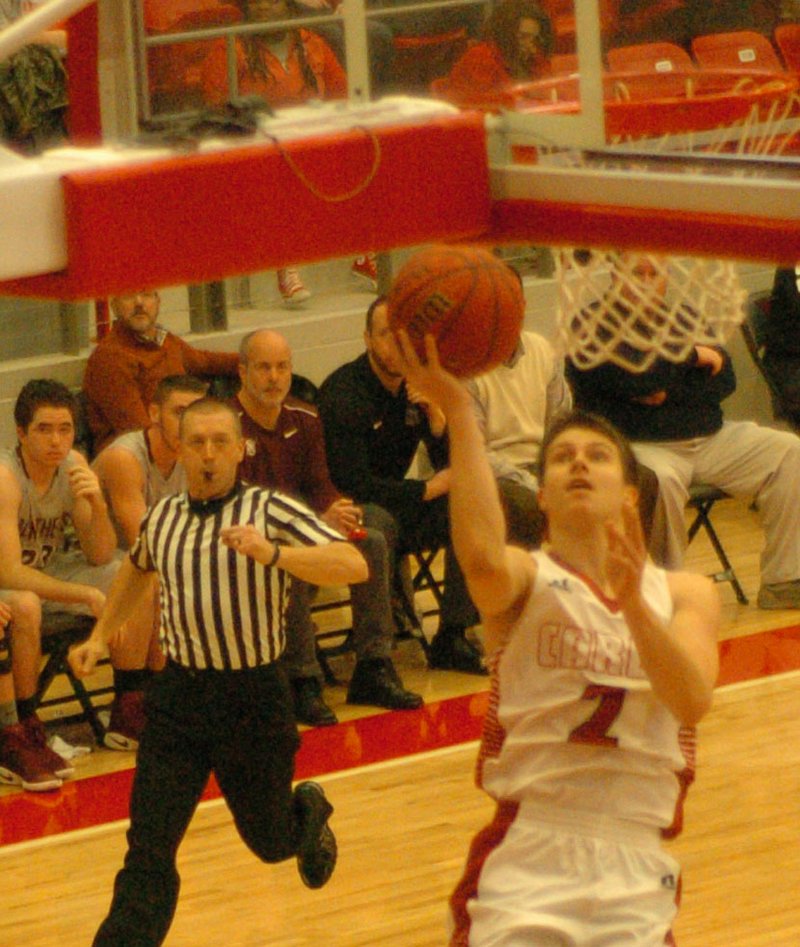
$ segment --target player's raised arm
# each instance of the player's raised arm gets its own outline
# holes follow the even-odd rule
[[[398,340],[406,376],[416,389],[439,405],[446,417],[450,438],[451,483],[449,497],[453,544],[475,605],[484,617],[497,617],[516,610],[529,593],[535,572],[532,560],[521,550],[507,545],[505,521],[494,477],[485,454],[483,439],[475,418],[468,392],[460,381],[441,367],[435,341],[431,336],[426,338],[427,362],[423,365],[405,332],[400,330]],[[495,642],[489,641],[486,646],[490,651]]]

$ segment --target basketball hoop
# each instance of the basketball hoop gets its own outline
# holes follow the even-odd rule
[[[746,292],[740,285],[735,265],[729,261],[628,252],[562,249],[557,256],[557,283],[559,288],[557,348],[582,371],[610,361],[632,372],[645,372],[659,356],[677,363],[687,359],[697,344],[722,345],[743,318]]]

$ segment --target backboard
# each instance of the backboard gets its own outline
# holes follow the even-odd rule
[[[800,259],[800,106],[797,69],[783,59],[774,31],[791,14],[792,4],[776,3],[774,17],[764,12],[770,7],[733,1],[708,5],[710,12],[688,14],[689,5],[638,4],[639,10],[620,17],[620,4],[611,0],[577,0],[573,3],[544,2],[554,13],[556,53],[573,56],[574,71],[548,75],[506,90],[496,107],[481,103],[493,116],[492,184],[497,231],[509,238],[539,239],[546,243],[643,249],[790,264]],[[645,15],[660,6],[672,6],[671,15]]]

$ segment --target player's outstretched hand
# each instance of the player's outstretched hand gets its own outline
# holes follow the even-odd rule
[[[446,416],[459,406],[469,403],[469,396],[464,386],[457,378],[442,367],[439,356],[435,338],[430,335],[425,335],[425,360],[420,359],[405,329],[399,329],[396,334],[397,347],[402,370],[407,386],[414,390],[415,396],[439,406]]]
[[[622,608],[631,603],[641,594],[641,583],[647,552],[637,506],[633,501],[622,506],[622,530],[614,523],[607,523],[608,547],[608,554],[606,566],[606,576],[612,595]]]

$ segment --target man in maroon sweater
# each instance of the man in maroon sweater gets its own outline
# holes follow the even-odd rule
[[[254,331],[242,340],[239,353],[242,388],[233,401],[240,412],[246,452],[238,472],[243,479],[260,486],[275,487],[306,502],[323,521],[346,536],[361,523],[361,510],[334,488],[329,476],[322,427],[315,408],[289,395],[292,376],[292,356],[287,340],[278,333],[267,329]],[[347,703],[373,705],[393,709],[413,709],[422,705],[422,697],[404,688],[390,657],[395,629],[390,602],[389,565],[385,535],[378,529],[366,529],[358,545],[368,563],[370,575],[367,582],[351,586],[354,641],[357,661],[347,694]],[[287,617],[288,640],[284,660],[293,688],[296,717],[300,722],[315,725],[335,724],[336,716],[323,700],[320,683],[322,675],[316,656],[314,629],[309,610],[311,594],[308,584],[294,580]]]
[[[150,423],[148,408],[158,382],[167,375],[190,374],[199,376],[224,375],[236,376],[238,369],[238,354],[195,349],[182,339],[157,324],[161,298],[156,290],[142,290],[111,299],[111,304],[116,320],[109,334],[100,341],[88,359],[83,386],[86,398],[87,420],[92,433],[95,453],[124,431],[146,429]]]

